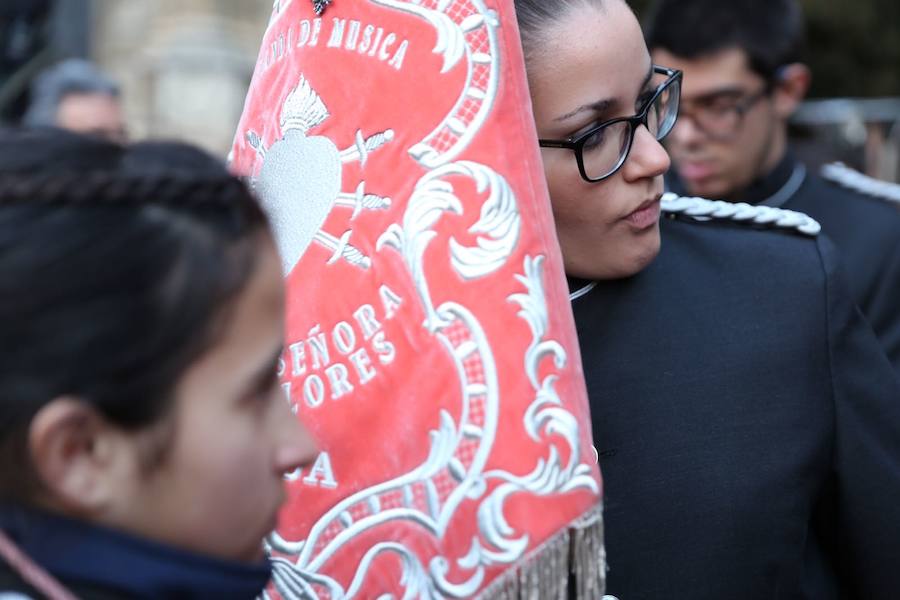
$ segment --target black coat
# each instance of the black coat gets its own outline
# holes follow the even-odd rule
[[[756,182],[735,199],[743,202],[778,207],[803,212],[811,216],[821,224],[824,232],[837,246],[846,267],[848,279],[858,305],[874,329],[895,369],[900,373],[900,210],[898,205],[826,180],[809,171],[789,153],[770,174]],[[670,186],[676,192],[683,193],[682,185],[671,175]]]
[[[900,598],[900,389],[893,371],[848,290],[829,241],[782,231],[755,231],[743,224],[662,220],[662,253],[648,269],[630,279],[600,282],[588,289],[585,282],[569,282],[583,293],[573,303],[605,491],[606,546],[609,566],[607,592],[624,600],[675,598],[746,600],[862,598],[869,600]]]

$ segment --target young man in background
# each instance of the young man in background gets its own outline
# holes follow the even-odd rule
[[[797,0],[658,0],[651,10],[644,32],[654,62],[684,71],[680,116],[666,143],[674,164],[667,183],[673,191],[683,194],[797,210],[816,218],[841,251],[857,301],[879,338],[896,370],[900,371],[900,210],[887,202],[824,180],[808,170],[792,153],[788,139],[788,122],[806,95],[811,79],[810,69],[801,61],[805,42],[804,16]]]

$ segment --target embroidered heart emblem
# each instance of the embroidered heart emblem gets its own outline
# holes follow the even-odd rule
[[[275,143],[266,153],[265,159],[256,183],[263,204],[270,218],[282,260],[284,275],[288,274],[298,263],[324,224],[341,190],[342,178],[342,164],[339,150],[330,139],[320,136],[307,137],[299,128],[286,131],[284,138]]]

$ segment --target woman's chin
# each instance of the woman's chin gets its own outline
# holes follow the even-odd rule
[[[661,240],[658,222],[655,227],[646,232],[646,238],[640,241],[643,242],[635,248],[635,251],[627,266],[628,273],[621,276],[623,277],[629,277],[637,274],[646,269],[656,259],[660,252],[661,248]]]
[[[590,280],[609,280],[629,278],[646,269],[657,257],[661,248],[661,240],[658,224],[636,236],[628,236],[627,242],[611,247],[607,245],[589,253],[583,253],[582,260],[566,260],[566,271],[568,275]]]

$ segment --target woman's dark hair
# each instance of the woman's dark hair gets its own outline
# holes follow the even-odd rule
[[[260,235],[268,231],[265,216],[244,183],[229,174],[222,163],[187,144],[145,143],[124,147],[113,143],[50,129],[0,131],[0,421],[0,495],[21,497],[37,484],[28,466],[27,431],[33,416],[49,401],[67,395],[88,403],[114,424],[133,431],[158,422],[171,404],[173,388],[186,369],[212,344],[227,308],[252,276]]]
[[[644,25],[645,35],[649,49],[663,49],[681,58],[695,59],[733,48],[739,49],[746,53],[751,69],[767,80],[774,80],[781,66],[802,61],[805,47],[805,25],[801,7],[796,0],[658,0],[652,6]]]
[[[544,35],[548,28],[552,24],[569,10],[574,7],[589,4],[602,5],[602,0],[514,0],[514,5],[523,48],[527,60],[544,40]]]

